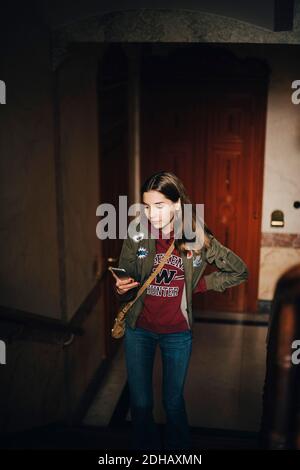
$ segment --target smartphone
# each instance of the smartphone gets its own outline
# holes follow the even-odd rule
[[[119,268],[110,266],[108,269],[114,273],[117,276],[121,279],[125,278],[129,278],[131,277],[128,273],[124,268]]]

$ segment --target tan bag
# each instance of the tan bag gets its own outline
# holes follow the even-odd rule
[[[144,291],[151,283],[155,277],[161,270],[167,261],[174,249],[174,239],[172,243],[159,264],[153,273],[152,273],[139,290],[136,296],[133,300],[129,302],[119,311],[115,320],[114,325],[111,331],[113,338],[118,339],[124,336],[125,330],[125,317],[127,313],[132,306]]]

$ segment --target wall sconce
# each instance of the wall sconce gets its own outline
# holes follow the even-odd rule
[[[276,210],[271,213],[271,227],[283,227],[284,225],[284,215],[282,211],[280,210]]]

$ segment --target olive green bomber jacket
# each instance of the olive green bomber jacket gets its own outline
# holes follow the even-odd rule
[[[208,290],[213,290],[218,292],[222,292],[227,288],[237,285],[248,279],[248,270],[244,261],[236,254],[231,250],[220,243],[213,235],[209,234],[211,245],[209,248],[203,248],[200,255],[193,254],[193,256],[188,259],[185,253],[181,253],[184,268],[185,280],[182,296],[181,307],[186,312],[190,328],[192,328],[193,323],[192,300],[192,294],[204,272],[207,265],[214,263],[218,270],[204,276]],[[118,264],[118,267],[125,268],[129,275],[140,282],[140,286],[131,289],[126,294],[118,295],[121,305],[131,300],[135,297],[138,290],[150,275],[153,267],[156,250],[156,239],[149,236],[136,241],[127,234],[127,238],[123,242]],[[136,321],[143,308],[143,300],[147,292],[147,288],[133,305],[126,315],[126,322],[134,329]]]

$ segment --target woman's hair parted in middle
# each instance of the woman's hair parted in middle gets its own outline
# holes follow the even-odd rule
[[[192,212],[192,229],[194,232],[199,229],[203,231],[204,248],[208,248],[210,245],[210,240],[208,234],[213,235],[212,231],[207,226],[203,220],[199,227],[199,223],[195,224],[197,220],[196,215],[196,207],[194,203],[192,203],[181,180],[172,172],[160,171],[150,176],[143,184],[141,188],[141,199],[144,193],[153,190],[157,191],[164,195],[166,198],[175,203],[180,198],[181,203],[182,225],[183,227],[185,214],[184,209],[184,204],[191,204]],[[190,251],[188,247],[187,249],[186,243],[192,241],[186,238],[183,229],[182,234],[182,238],[175,238],[175,246],[179,251],[184,252]],[[193,250],[196,254],[200,254],[203,247],[199,250]]]

